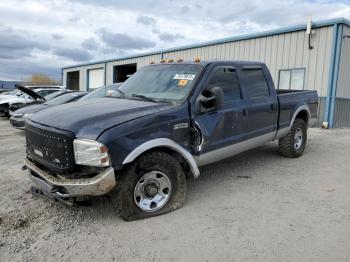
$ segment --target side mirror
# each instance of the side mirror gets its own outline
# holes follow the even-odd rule
[[[196,102],[195,106],[195,110],[197,114],[211,112],[219,110],[223,107],[224,101],[224,95],[222,89],[219,87],[214,87],[209,89],[205,89],[199,96]]]

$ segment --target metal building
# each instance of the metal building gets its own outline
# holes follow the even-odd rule
[[[344,18],[331,19],[333,20],[313,22],[310,29],[307,25],[298,25],[254,34],[232,37],[204,43],[131,56],[71,66],[62,68],[63,84],[71,89],[90,90],[102,85],[124,81],[139,68],[148,64],[152,61],[159,61],[163,59],[177,59],[192,60],[197,57],[203,60],[217,59],[258,61],[265,62],[269,68],[277,89],[306,89],[317,90],[319,95],[319,125],[326,121],[330,127],[350,127],[350,21]]]

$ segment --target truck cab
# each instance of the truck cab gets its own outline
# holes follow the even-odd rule
[[[107,194],[114,189],[121,217],[126,220],[138,219],[163,214],[177,209],[184,203],[186,194],[186,179],[191,176],[195,178],[200,175],[199,167],[212,163],[275,140],[279,140],[281,154],[288,157],[298,157],[302,155],[306,145],[308,127],[316,117],[317,107],[317,93],[313,91],[289,91],[280,92],[275,89],[271,76],[265,64],[257,62],[215,61],[204,61],[156,63],[142,68],[117,89],[113,96],[59,106],[37,113],[26,123],[27,153],[26,164],[29,170],[29,177],[34,183],[37,193],[46,195],[58,201],[70,203],[81,197]]]

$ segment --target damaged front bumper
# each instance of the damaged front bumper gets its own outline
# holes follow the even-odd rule
[[[103,195],[111,191],[115,187],[116,183],[114,169],[110,167],[93,177],[84,179],[70,179],[59,177],[53,176],[44,171],[33,163],[28,157],[25,161],[25,164],[28,169],[28,175],[31,180],[35,185],[40,192],[52,198],[67,199],[78,197],[91,196],[96,196]]]

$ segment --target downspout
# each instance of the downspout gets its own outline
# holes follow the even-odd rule
[[[63,72],[63,68],[61,68],[61,84],[63,87],[63,79],[64,75]],[[66,88],[66,87],[65,86],[65,88]]]
[[[340,65],[341,53],[342,41],[343,29],[343,25],[339,23],[338,28],[337,43],[335,59],[335,65],[333,79],[331,98],[330,109],[329,123],[329,127],[332,128],[334,127],[334,117],[335,107],[336,97],[338,82],[339,69]]]
[[[106,81],[107,71],[107,62],[105,62],[104,65],[104,85],[106,85]]]
[[[334,76],[339,74],[336,72],[336,68],[339,68],[339,63],[337,67],[336,64],[336,59],[338,51],[338,44],[339,27],[339,23],[335,23],[333,26],[333,34],[332,45],[331,56],[329,72],[328,87],[327,93],[325,110],[324,117],[324,121],[323,126],[329,127],[333,126],[333,123],[329,122],[331,121],[332,101],[332,96],[335,92],[334,82],[335,84],[336,82],[335,78],[336,79],[338,78]],[[334,101],[333,104],[334,106]]]

